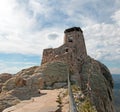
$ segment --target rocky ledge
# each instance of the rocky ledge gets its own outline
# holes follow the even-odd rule
[[[36,66],[21,70],[21,71],[14,75],[10,78],[8,78],[3,84],[2,82],[0,97],[0,112],[4,109],[11,106],[16,104],[20,102],[22,100],[27,100],[31,98],[32,97],[40,96],[41,95],[39,90],[42,89],[53,89],[65,87],[67,84],[67,73],[66,64],[65,64],[61,62],[50,62],[52,63],[45,64],[41,66]]]

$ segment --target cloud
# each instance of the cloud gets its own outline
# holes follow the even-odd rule
[[[59,35],[53,32],[54,33],[48,34],[48,39],[50,40],[54,40],[59,37]]]
[[[23,8],[22,6],[19,10],[19,4],[15,1],[17,0],[9,0],[11,1],[3,0],[5,1],[1,1],[0,6],[0,17],[1,15],[0,22],[1,23],[0,32],[7,34],[5,33],[9,34],[18,33],[24,32],[33,26],[35,25],[33,24],[35,24],[33,19],[31,19],[27,13],[23,10]]]
[[[44,31],[36,32],[32,32],[21,34],[16,36],[15,34],[7,36],[6,39],[2,39],[2,41],[0,41],[0,48],[3,48],[1,49],[0,50],[0,52],[9,53],[15,53],[28,54],[32,54],[39,55],[41,54],[43,49],[48,47],[48,43],[52,45],[53,47],[57,47],[62,44],[63,39],[63,35],[62,30],[61,32],[58,28],[55,28],[51,29],[45,29]],[[49,40],[48,37],[53,35],[52,31],[56,31],[57,32],[56,37],[57,36],[56,40],[55,38],[55,34],[53,37],[55,40],[53,41],[50,42],[50,40],[52,37],[49,37]],[[57,35],[57,33],[59,35],[58,37]]]
[[[114,13],[115,14],[111,16],[112,18],[117,24],[118,25],[120,26],[120,9],[118,10]]]
[[[27,68],[31,67],[32,65],[20,66],[12,66],[14,65],[9,66],[5,64],[1,64],[3,65],[0,65],[0,73],[8,73],[15,74],[21,70]],[[34,66],[35,65],[33,65],[33,66]]]
[[[85,0],[81,1],[77,0],[69,0],[69,4],[68,5],[68,1],[65,1],[61,0],[59,4],[55,5],[55,7],[59,7],[59,10],[64,13],[64,14],[68,16],[64,22],[67,23],[68,23],[69,20],[69,23],[73,25],[72,23],[74,23],[74,25],[78,25],[78,24],[82,26],[85,26],[89,24],[87,23],[91,23],[91,21],[102,23],[103,22],[109,23],[111,22],[111,18],[109,18],[112,13],[117,10],[118,10],[119,5],[118,4],[118,0],[113,0],[109,1],[109,0],[104,1],[94,0]],[[60,7],[58,6],[60,3]]]
[[[0,17],[1,15],[0,21],[1,25],[0,30],[0,49],[1,47],[0,52],[3,53],[12,53],[31,54],[39,55],[41,54],[43,49],[48,47],[49,46],[57,47],[58,46],[61,44],[62,44],[63,38],[62,40],[63,34],[63,29],[53,26],[51,28],[47,27],[45,28],[41,28],[42,24],[40,23],[44,23],[45,24],[41,19],[41,17],[39,21],[38,19],[39,15],[40,17],[45,16],[45,18],[48,18],[47,15],[51,14],[51,8],[47,7],[47,5],[42,3],[34,0],[29,0],[29,2],[18,2],[15,0],[13,0],[9,1],[5,0],[0,3]],[[51,39],[55,39],[54,41],[50,41]],[[29,9],[29,10],[27,9],[28,7]],[[47,44],[50,43],[50,45]],[[40,26],[40,30],[39,28]]]
[[[88,50],[88,54],[92,56],[97,59],[113,60],[117,60],[120,59],[119,47],[120,45],[120,30],[118,26],[111,24],[107,24],[104,23],[100,24],[93,24],[92,26],[88,26],[83,28],[84,32],[85,39],[86,41],[86,45]]]
[[[17,62],[17,59],[16,61],[14,60],[13,62],[9,61],[8,62],[1,60],[0,61],[0,73],[6,73],[4,72],[14,74],[18,72],[23,69],[33,66],[38,66],[40,65],[34,62],[24,62],[26,61],[22,62],[24,61]]]

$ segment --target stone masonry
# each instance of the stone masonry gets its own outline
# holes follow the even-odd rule
[[[59,47],[54,49],[50,48],[49,49],[45,49],[43,52],[42,64],[43,64],[53,61],[62,61],[67,63],[68,65],[69,63],[70,70],[74,72],[75,75],[74,75],[72,79],[74,80],[78,80],[78,81],[81,79],[77,77],[81,76],[79,74],[81,66],[81,65],[86,57],[87,55],[87,53],[84,39],[83,32],[79,27],[72,27],[74,28],[67,29],[63,32],[65,33],[64,39],[64,43],[63,45]]]

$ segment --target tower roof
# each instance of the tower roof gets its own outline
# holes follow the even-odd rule
[[[74,27],[67,29],[63,32],[66,33],[74,31],[80,31],[82,33],[83,32],[80,27]]]

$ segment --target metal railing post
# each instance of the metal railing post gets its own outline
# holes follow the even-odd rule
[[[70,108],[70,112],[77,112],[76,106],[73,95],[71,86],[70,79],[69,70],[68,73],[68,90],[69,96]]]

